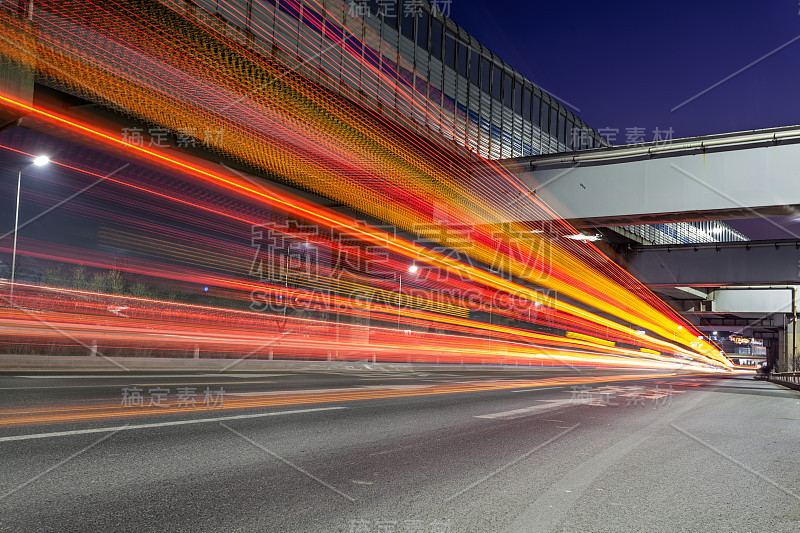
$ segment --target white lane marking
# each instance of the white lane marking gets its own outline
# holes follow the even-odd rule
[[[386,384],[384,385],[365,385],[360,387],[363,389],[393,389],[400,390],[423,389],[427,389],[431,388],[431,385],[423,384],[413,385],[415,384],[399,385]]]
[[[273,416],[308,413],[322,411],[348,409],[342,405],[333,407],[315,408],[284,411],[241,415],[236,415],[212,418],[194,419],[145,424],[75,430],[57,432],[33,434],[19,435],[4,437],[0,437],[0,442],[18,441],[53,437],[78,435],[117,431],[122,431],[151,428],[185,425],[257,418]]]
[[[247,382],[249,381],[219,381],[197,382],[192,381],[180,382],[135,383],[124,382],[112,384],[78,385],[62,385],[40,386],[12,387],[0,387],[0,390],[21,390],[28,391],[44,389],[57,389],[61,390],[74,389],[96,389],[109,388],[118,389],[124,386],[136,386],[140,387],[161,386],[179,386],[202,385],[221,385],[258,384],[270,384],[276,382],[269,380]]]
[[[118,388],[123,384],[114,384],[110,385],[106,384],[107,385],[88,385],[66,386],[40,386],[18,387],[0,387],[0,390],[22,390],[27,391],[31,390],[48,389],[80,389],[89,388],[93,389],[100,388]]]
[[[81,375],[18,375],[13,377],[32,379],[123,379],[127,380],[132,379],[155,378],[174,378],[185,377],[189,378],[206,377],[252,378],[271,377],[294,375],[284,373],[278,374],[270,373],[266,374],[230,373],[206,373],[184,374],[130,374],[116,373],[105,375],[101,374]]]
[[[508,420],[543,412],[559,409],[569,405],[577,405],[573,399],[562,399],[558,400],[549,400],[537,405],[519,409],[484,415],[477,415],[476,418],[501,419]]]
[[[389,453],[393,453],[397,451],[408,449],[414,447],[415,445],[411,444],[413,445],[408,445],[397,448],[392,449],[379,452],[371,453],[370,456],[375,456],[384,455]]]
[[[368,386],[348,387],[324,389],[303,389],[289,390],[267,391],[235,392],[231,392],[224,395],[229,396],[254,397],[263,396],[301,394],[322,394],[346,392],[362,392],[368,390],[399,390],[422,389],[430,388],[430,385],[370,385]]]
[[[517,390],[510,391],[515,393],[526,392],[535,392],[539,391],[548,390],[562,389],[565,387],[563,386],[559,386],[555,387],[536,387]]]
[[[320,389],[302,389],[290,390],[268,391],[235,392],[226,393],[226,396],[255,397],[260,396],[285,395],[296,394],[320,394],[364,390],[360,387],[356,388],[342,388]]]

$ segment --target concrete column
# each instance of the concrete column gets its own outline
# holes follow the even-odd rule
[[[796,324],[793,318],[790,315],[787,319],[786,352],[786,371],[797,371],[797,354],[795,351],[797,342],[795,338],[796,334]]]
[[[788,365],[788,350],[787,335],[786,330],[781,330],[778,334],[778,360],[777,367],[773,370],[778,371],[785,371],[789,368]]]

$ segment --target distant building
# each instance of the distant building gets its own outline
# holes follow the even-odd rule
[[[322,2],[230,0],[184,0],[184,8],[198,16],[195,5],[204,9],[225,25],[227,32],[240,32],[248,39],[255,39],[271,48],[280,61],[330,89],[392,119],[409,116],[432,132],[439,132],[486,158],[499,159],[604,146],[608,144],[604,138],[558,101],[515,70],[446,16],[452,1],[440,0],[432,3],[418,0],[326,0]],[[420,107],[408,108],[409,98],[397,96],[399,91],[411,94]]]

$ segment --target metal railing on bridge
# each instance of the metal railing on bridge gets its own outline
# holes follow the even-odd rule
[[[769,379],[770,381],[795,389],[800,390],[800,372],[781,372],[779,373],[771,373]]]

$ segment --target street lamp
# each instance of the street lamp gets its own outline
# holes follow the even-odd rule
[[[397,330],[400,331],[401,306],[402,284],[402,271],[399,275],[398,305],[397,324]],[[412,274],[417,273],[418,269],[417,265],[413,264],[408,267],[408,272]]]
[[[12,304],[13,302],[13,296],[15,277],[16,254],[19,219],[19,210],[21,191],[21,182],[23,170],[31,165],[38,166],[46,166],[50,161],[49,157],[44,155],[37,156],[31,161],[20,166],[18,170],[18,183],[16,199],[15,219],[11,273],[10,284],[10,295],[9,299]]]

